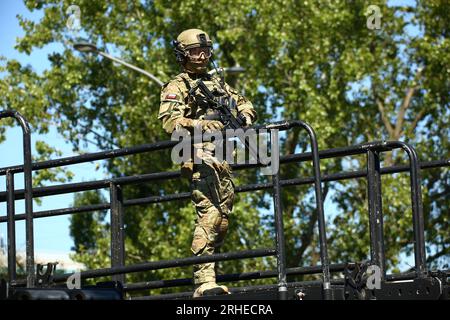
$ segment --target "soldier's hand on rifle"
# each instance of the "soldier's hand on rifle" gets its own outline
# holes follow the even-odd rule
[[[244,121],[245,126],[248,127],[252,125],[252,117],[248,114],[244,112],[240,112],[238,115],[238,117],[243,123]]]
[[[202,129],[202,131],[208,132],[217,131],[221,131],[224,127],[224,125],[222,123],[222,122],[215,120],[197,120],[197,125],[200,125]]]

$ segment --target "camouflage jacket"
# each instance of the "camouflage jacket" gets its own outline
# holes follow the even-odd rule
[[[196,80],[195,75],[191,75],[187,73],[181,73],[172,80],[164,85],[161,92],[161,101],[158,119],[162,120],[164,130],[170,134],[176,129],[177,123],[186,119],[191,119],[202,120],[207,115],[213,112],[202,93],[197,89],[195,94],[189,95],[189,91],[194,85]],[[210,91],[217,96],[223,95],[227,93],[233,97],[238,104],[234,112],[236,117],[239,112],[244,112],[252,118],[252,123],[256,118],[256,113],[251,102],[241,95],[234,89],[225,83],[222,89],[218,76],[202,75],[203,81]]]

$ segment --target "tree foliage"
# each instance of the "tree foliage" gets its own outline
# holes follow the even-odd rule
[[[278,118],[303,120],[312,125],[318,136],[320,149],[345,146],[375,140],[403,140],[416,147],[422,161],[449,158],[449,102],[450,74],[449,5],[444,1],[417,1],[408,6],[395,6],[385,1],[378,2],[382,14],[380,30],[367,29],[367,4],[362,1],[317,1],[221,0],[212,2],[184,1],[68,1],[60,2],[25,0],[28,9],[43,11],[43,18],[36,23],[19,17],[26,35],[17,41],[17,51],[28,53],[54,42],[62,44],[63,50],[49,54],[50,67],[41,74],[13,59],[4,62],[1,71],[7,71],[0,85],[0,105],[19,110],[31,121],[35,132],[45,133],[52,125],[78,149],[87,138],[95,141],[99,149],[128,146],[168,139],[157,119],[160,88],[149,79],[95,55],[81,54],[73,50],[72,43],[78,39],[66,29],[67,9],[73,3],[81,8],[81,35],[99,47],[149,71],[166,82],[179,72],[170,43],[183,29],[197,27],[206,30],[216,43],[215,58],[220,66],[244,66],[246,73],[226,78],[254,102],[261,123]],[[127,208],[125,216],[127,264],[146,261],[188,256],[194,216],[191,204],[187,202],[171,202],[151,206]],[[329,247],[332,262],[363,260],[369,257],[369,239],[366,181],[349,180],[324,184],[324,194],[336,204],[327,212]],[[311,187],[283,188],[283,202],[289,267],[319,263],[317,236],[317,216]],[[412,248],[412,220],[408,174],[398,174],[382,179],[386,250],[389,268],[397,268],[403,254],[410,255]],[[427,247],[430,264],[441,266],[449,261],[449,170],[440,168],[422,172]],[[251,194],[240,194],[231,220],[230,233],[223,251],[273,246],[273,218],[266,192]],[[84,216],[72,218],[72,232],[78,259],[90,267],[107,267],[109,260],[107,224],[101,213],[85,220]],[[168,151],[111,160],[105,168],[113,177],[179,169],[168,160]],[[126,199],[188,191],[188,182],[176,180],[163,183],[129,186],[124,189]],[[328,173],[365,168],[365,157],[322,160],[322,173]],[[224,272],[236,272],[275,267],[272,258],[223,263]],[[284,154],[305,151],[309,148],[306,133],[293,129],[283,140],[282,149]],[[191,276],[190,268],[128,276],[131,281]],[[312,175],[311,165],[302,163],[283,167],[281,172],[284,179]],[[383,165],[407,163],[403,152],[385,153]],[[75,204],[99,201],[99,195],[89,193],[75,199]],[[257,181],[255,175],[239,172],[236,185]]]

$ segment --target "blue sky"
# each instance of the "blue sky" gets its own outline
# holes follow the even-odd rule
[[[21,1],[10,1],[0,0],[0,55],[9,59],[13,58],[18,60],[23,64],[29,64],[36,72],[41,72],[50,66],[47,57],[48,53],[61,50],[62,46],[58,44],[52,44],[40,49],[34,49],[31,55],[21,54],[14,49],[16,39],[24,34],[15,15],[19,14],[36,21],[43,15],[36,12],[30,13]],[[67,255],[73,243],[69,235],[69,222],[68,215],[48,218],[35,219],[35,249],[37,255],[42,252],[49,253]],[[0,144],[0,154],[7,155],[0,158],[0,167],[23,164],[22,149],[22,133],[19,127],[8,129],[5,143]],[[45,135],[39,135],[33,132],[31,137],[33,152],[35,140],[45,140],[50,146],[55,146],[63,152],[63,156],[74,156],[70,145],[57,133],[55,128],[51,128],[49,133]],[[73,165],[68,168],[76,174],[73,182],[94,180],[104,178],[103,174],[95,169],[95,163]],[[38,211],[68,207],[73,202],[73,194],[44,197],[41,207],[34,204],[34,210]],[[17,251],[25,249],[25,223],[21,221],[16,224],[17,241]],[[16,213],[24,213],[24,201],[16,201]],[[23,188],[23,175],[17,175],[15,179],[16,188]],[[0,227],[0,233],[5,240],[6,236],[6,224],[2,223]],[[6,203],[0,203],[0,215],[6,215]],[[0,191],[5,191],[5,178],[0,176]],[[95,148],[87,147],[86,151],[96,152]]]

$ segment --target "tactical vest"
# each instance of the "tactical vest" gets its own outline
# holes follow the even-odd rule
[[[180,76],[186,86],[187,92],[185,99],[185,104],[189,106],[185,117],[196,119],[200,119],[219,120],[217,112],[213,107],[212,104],[198,88],[194,93],[189,93],[194,86],[197,79],[192,79],[188,74],[184,73],[180,75]],[[202,77],[203,82],[212,93],[216,99],[222,99],[230,97],[231,93],[226,91],[225,85],[221,85],[220,81],[221,80],[214,76],[206,75]],[[235,107],[232,111],[236,117],[237,115],[237,111]]]

